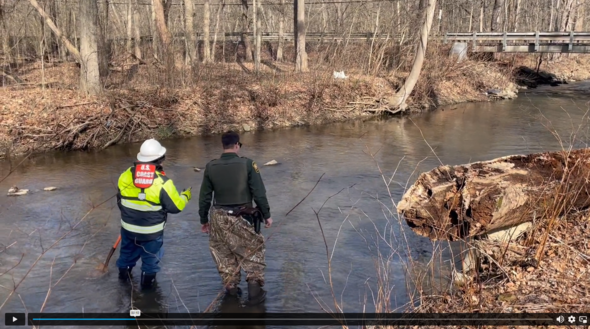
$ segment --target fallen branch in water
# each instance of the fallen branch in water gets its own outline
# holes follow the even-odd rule
[[[39,261],[48,251],[53,249],[58,243],[74,231],[94,210],[106,203],[118,195],[115,194],[98,204],[92,207],[76,224],[72,226],[70,230],[64,234],[59,238],[51,245],[46,249],[43,250],[41,254],[40,254],[17,284],[15,285],[13,289],[6,298],[4,302],[0,306],[0,310],[2,309],[14,294],[19,287],[22,283],[28,276],[35,267]]]

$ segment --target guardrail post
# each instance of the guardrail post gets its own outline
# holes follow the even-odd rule
[[[502,52],[505,52],[506,51],[507,43],[507,32],[504,32],[503,35],[502,48]]]
[[[568,50],[570,53],[573,49],[574,35],[574,31],[570,31],[570,41],[568,46]]]
[[[535,43],[534,50],[536,53],[539,49],[539,31],[536,31],[535,34]]]
[[[477,32],[473,32],[473,40],[472,38],[473,46],[473,52],[476,52],[477,48],[476,50],[477,41],[476,43],[477,39]]]

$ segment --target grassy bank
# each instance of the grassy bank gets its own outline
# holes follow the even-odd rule
[[[187,68],[179,63],[174,72],[167,72],[157,62],[141,63],[130,57],[113,59],[109,76],[104,80],[105,92],[101,98],[81,97],[77,91],[79,68],[73,63],[51,62],[30,62],[13,65],[10,71],[11,77],[3,77],[4,85],[0,91],[1,114],[0,141],[3,156],[51,150],[82,150],[104,148],[117,143],[140,141],[151,135],[163,139],[174,136],[189,136],[216,133],[229,129],[244,131],[303,125],[323,124],[338,121],[363,118],[378,114],[375,110],[386,96],[393,94],[402,83],[410,67],[411,59],[409,55],[392,63],[387,62],[378,69],[373,70],[353,63],[340,62],[333,65],[319,64],[311,66],[311,73],[293,74],[293,64],[263,60],[262,72],[255,75],[251,63],[218,63]],[[537,61],[535,55],[505,56],[492,61],[473,58],[459,63],[447,56],[449,48],[435,44],[430,50],[418,84],[411,97],[409,106],[414,112],[450,104],[490,100],[485,91],[496,89],[512,93],[517,91],[517,83],[530,86],[535,82],[545,83],[537,73],[521,70],[521,66],[535,68]],[[560,62],[544,63],[540,69],[563,79],[581,80],[590,78],[590,62],[582,57],[564,58]],[[309,53],[311,63],[323,63],[313,58],[326,55],[319,51]],[[344,69],[347,79],[334,79],[331,74]]]

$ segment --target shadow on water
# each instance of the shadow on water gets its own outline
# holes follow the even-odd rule
[[[560,149],[561,145],[547,127],[560,133],[567,147],[573,127],[584,125],[576,134],[585,141],[588,135],[586,100],[525,95],[513,101],[456,105],[445,110],[411,117],[244,133],[242,154],[262,164],[274,159],[281,165],[269,167],[260,166],[275,222],[274,228],[262,231],[267,240],[266,267],[267,312],[323,312],[322,308],[335,310],[334,299],[347,312],[373,312],[379,299],[376,293],[380,275],[385,274],[391,293],[388,309],[400,309],[415,301],[408,295],[422,288],[446,286],[451,264],[458,261],[460,247],[440,243],[446,248],[439,257],[440,246],[415,234],[395,214],[395,204],[420,173],[444,163],[452,165],[490,159],[501,156]],[[166,252],[161,262],[162,270],[158,275],[159,291],[153,296],[138,290],[129,291],[119,285],[115,266],[118,250],[112,260],[110,272],[98,278],[88,275],[104,258],[117,237],[120,227],[120,215],[114,199],[119,174],[132,165],[140,144],[117,145],[102,151],[42,154],[29,159],[1,184],[0,189],[6,191],[12,184],[32,191],[26,196],[0,198],[0,274],[0,305],[6,301],[3,312],[39,311],[46,299],[49,285],[53,285],[43,312],[128,312],[132,302],[144,309],[161,309],[171,313],[201,312],[210,305],[221,290],[221,282],[209,251],[208,237],[200,232],[197,196],[203,173],[194,171],[193,167],[203,168],[206,163],[221,154],[219,136],[164,140],[168,153],[165,169],[180,190],[192,185],[195,197],[183,213],[169,216],[164,236]],[[323,172],[325,176],[312,194],[287,217],[287,212],[309,193]],[[328,247],[328,253],[314,213],[322,207],[320,218]],[[428,269],[435,269],[436,275],[412,277],[407,273],[423,273]],[[105,200],[109,200],[80,222],[89,209]],[[11,165],[0,161],[0,171],[7,172]],[[10,291],[26,275],[17,291],[21,298]],[[328,256],[331,260],[332,287],[328,275]],[[42,191],[45,186],[57,186],[58,190],[51,192]],[[47,248],[65,234],[65,238],[52,248]],[[422,281],[427,282],[426,287],[415,287]],[[586,143],[578,142],[574,147],[585,147]]]
[[[263,317],[266,312],[266,308],[265,301],[257,305],[247,305],[243,302],[241,298],[229,296],[225,296],[221,299],[217,309],[217,313],[222,314],[255,314],[261,317]],[[268,326],[262,325],[226,325],[222,326],[216,325],[218,326],[209,326],[206,328],[215,329],[221,329],[225,328],[230,329],[263,329]]]

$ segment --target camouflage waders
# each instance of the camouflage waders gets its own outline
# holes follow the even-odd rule
[[[250,282],[258,282],[262,287],[264,284],[265,254],[264,237],[260,234],[256,234],[253,227],[244,218],[228,215],[226,210],[213,207],[212,209],[210,223],[210,236],[209,245],[211,253],[216,264],[224,285],[239,284],[241,276],[240,269],[244,269],[247,275],[246,280]]]

